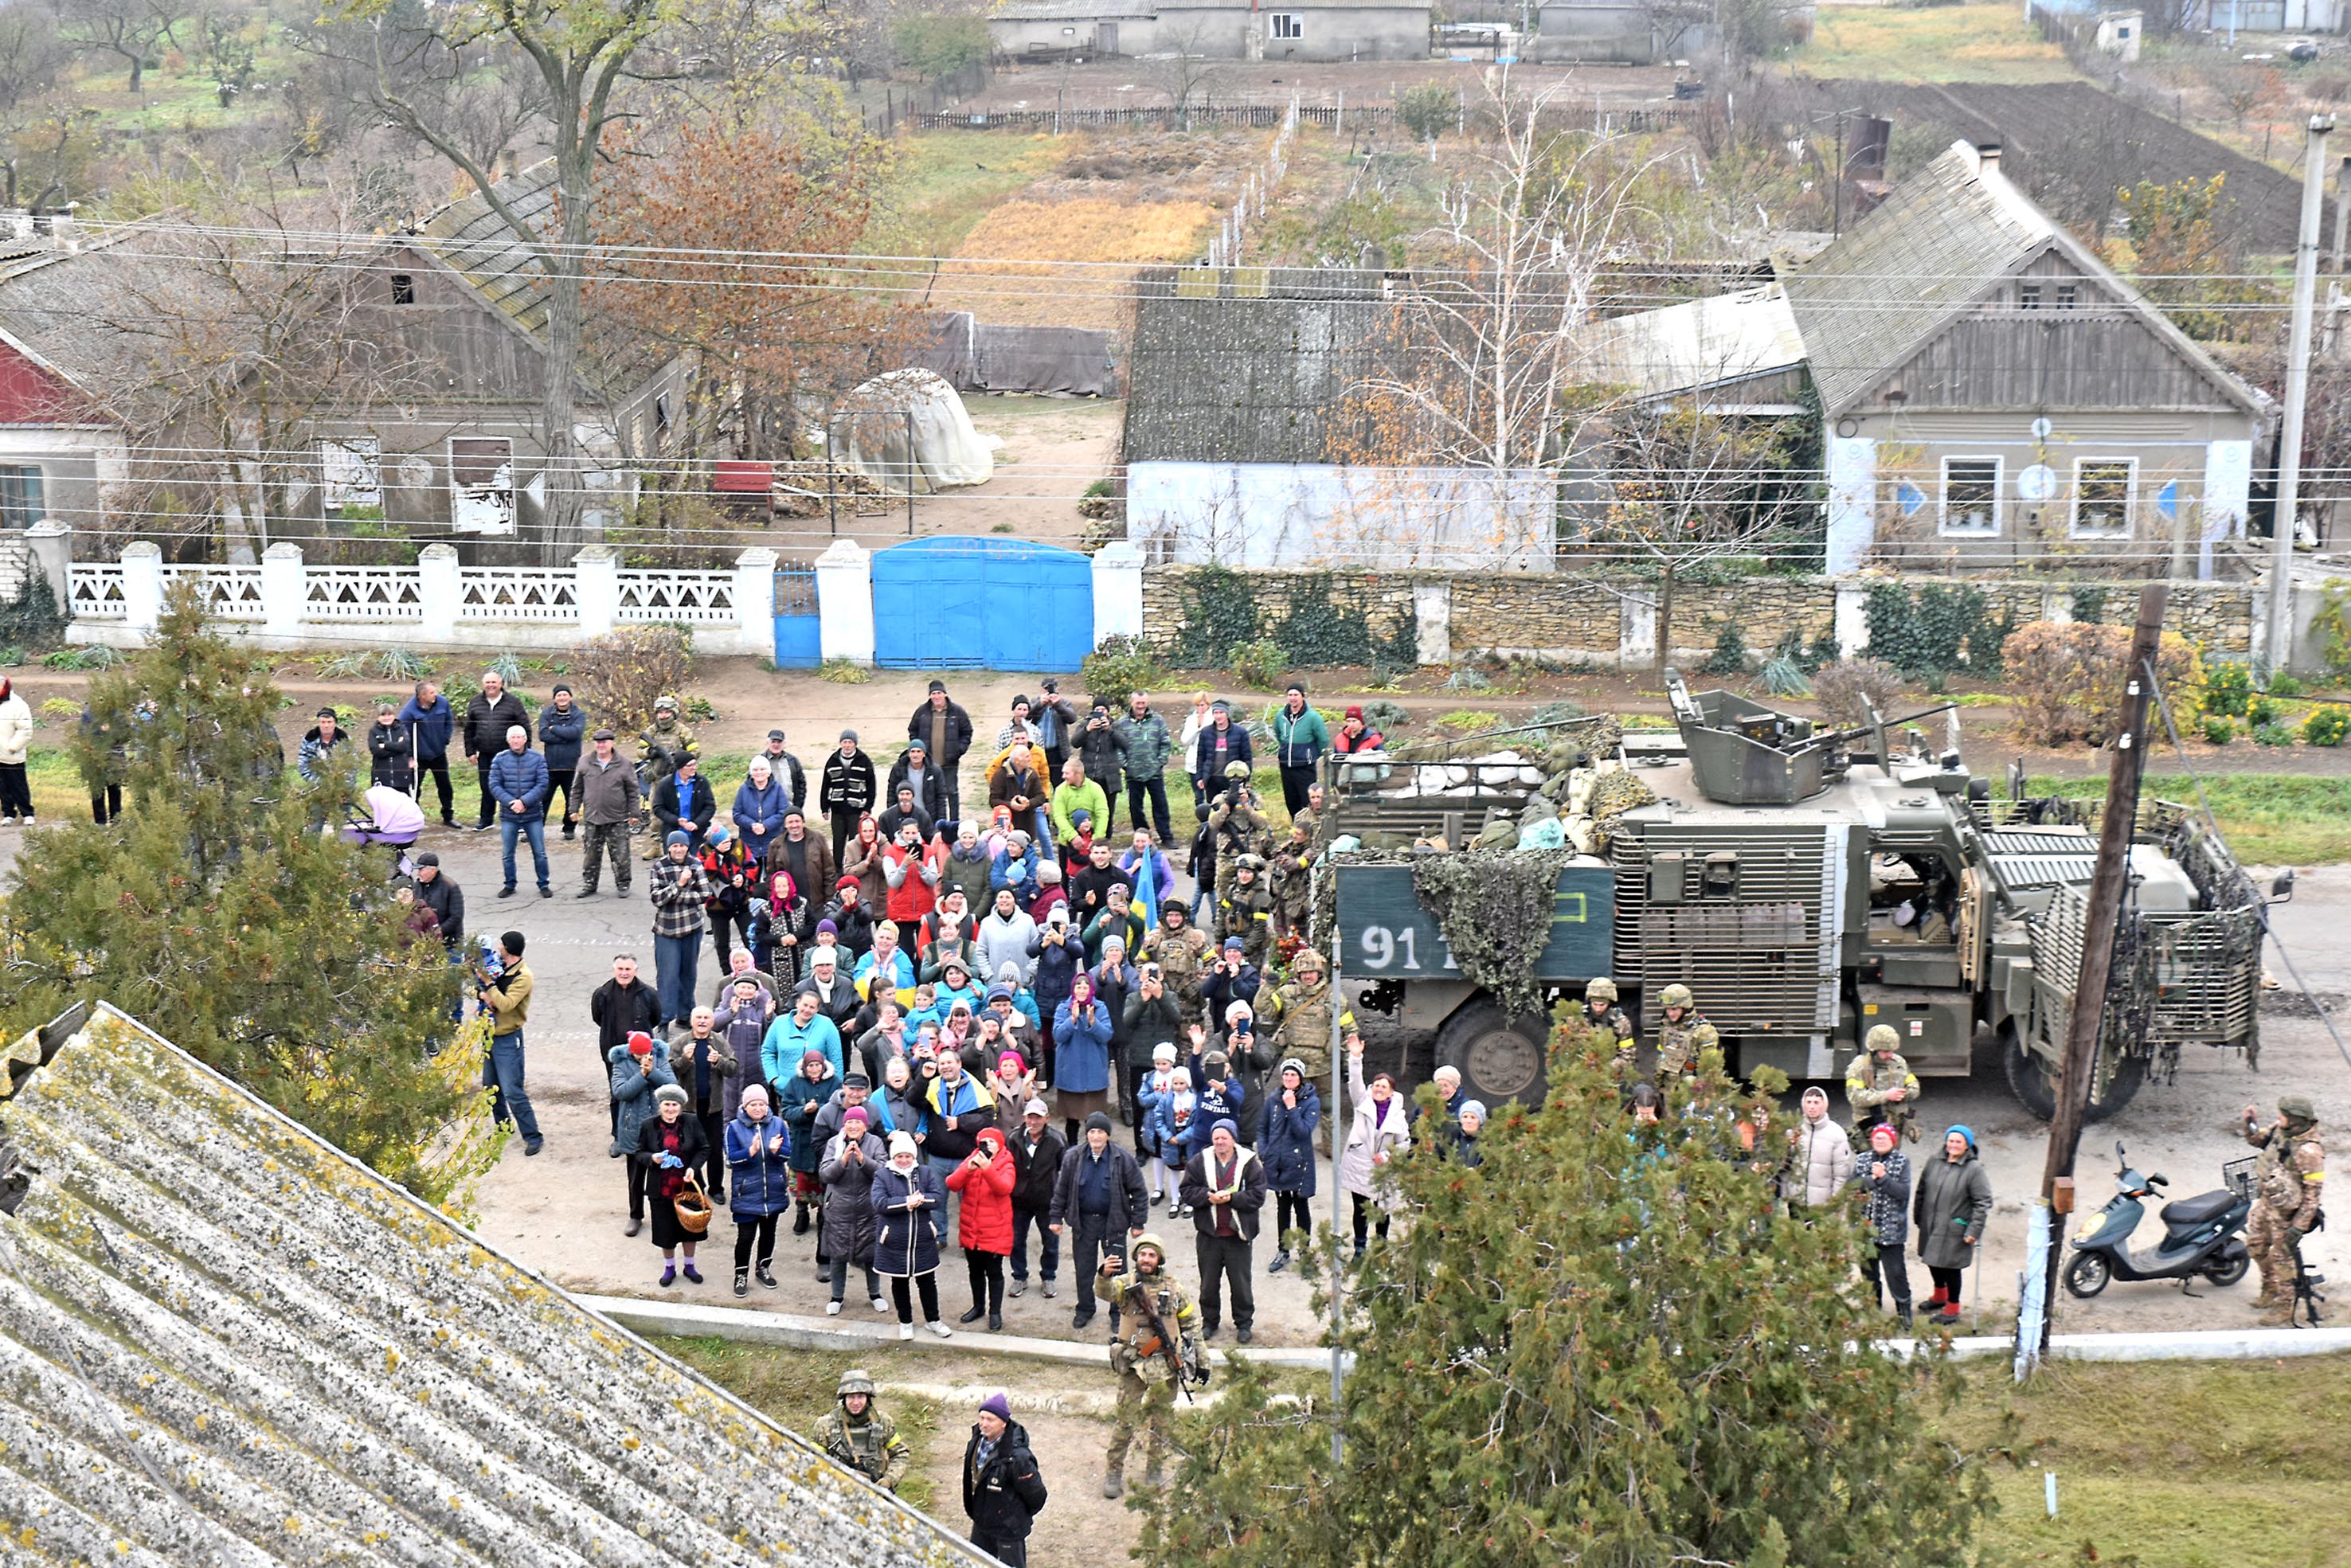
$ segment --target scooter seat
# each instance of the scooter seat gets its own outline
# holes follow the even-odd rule
[[[2200,1225],[2220,1218],[2236,1204],[2237,1198],[2233,1193],[2223,1188],[2167,1204],[2161,1210],[2160,1218],[2167,1226],[2179,1227]]]

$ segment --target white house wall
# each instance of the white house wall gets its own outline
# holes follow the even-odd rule
[[[1513,475],[1498,488],[1491,476],[1471,470],[1417,469],[1403,473],[1334,465],[1143,462],[1130,465],[1126,481],[1130,538],[1155,561],[1264,570],[1343,566],[1374,570],[1429,568],[1550,570],[1553,563],[1554,510],[1551,479],[1536,472]]]

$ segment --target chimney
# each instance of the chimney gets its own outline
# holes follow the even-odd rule
[[[2001,150],[2001,143],[1993,141],[1978,144],[1977,149],[1980,171],[1987,172],[1999,172]]]
[[[56,248],[67,254],[78,254],[81,247],[82,232],[76,217],[60,214],[52,221],[52,235]]]

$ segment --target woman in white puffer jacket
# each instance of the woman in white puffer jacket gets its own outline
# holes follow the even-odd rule
[[[0,819],[13,824],[32,825],[35,820],[26,768],[27,756],[34,726],[31,711],[23,697],[16,693],[11,681],[0,677]]]

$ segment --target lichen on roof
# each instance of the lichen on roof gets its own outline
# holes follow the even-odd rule
[[[964,1565],[986,1561],[952,1532],[835,1466],[817,1449],[540,1279],[126,1017],[102,1005],[11,1044],[0,1112],[0,1521],[28,1555],[133,1563],[422,1563]]]

